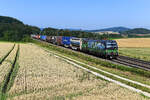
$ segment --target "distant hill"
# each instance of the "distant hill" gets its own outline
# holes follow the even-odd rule
[[[134,28],[136,29],[132,29],[127,31],[121,32],[121,34],[150,34],[150,30],[149,29],[141,28]]]
[[[100,32],[107,31],[120,32],[126,31],[130,30],[130,28],[122,27],[111,27],[113,28],[108,28],[95,30],[85,30],[88,32]]]
[[[22,24],[24,23],[16,19],[11,17],[1,16],[0,17],[0,24],[8,23],[9,24],[13,24],[14,23],[18,24]]]
[[[63,30],[75,31],[82,31],[82,29],[76,29],[70,28],[66,28]]]

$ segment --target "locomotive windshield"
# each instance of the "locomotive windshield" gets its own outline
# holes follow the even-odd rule
[[[106,48],[109,49],[115,49],[116,48],[117,50],[118,46],[116,42],[117,41],[108,41],[110,42],[106,42]]]

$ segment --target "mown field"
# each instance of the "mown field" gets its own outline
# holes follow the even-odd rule
[[[18,69],[14,68],[14,70],[12,73],[13,76],[8,83],[6,91],[7,92],[3,94],[7,97],[8,100],[71,100],[69,99],[76,100],[117,100],[144,100],[149,99],[139,94],[119,86],[119,85],[100,79],[93,75],[68,63],[62,60],[55,57],[54,55],[47,52],[41,48],[36,46],[32,44],[20,44],[19,59],[17,59],[17,61],[19,65]],[[13,63],[18,46],[16,45],[15,47],[8,57],[0,66],[1,69],[0,74],[3,73],[3,79],[1,77],[1,81],[2,80],[6,80],[7,73],[8,74]],[[1,84],[2,88],[2,89],[0,93],[0,98],[1,96],[4,88]],[[6,61],[6,63],[9,63],[8,66],[4,66]],[[12,43],[9,49],[14,45]],[[4,81],[0,82],[3,84],[6,82]],[[4,48],[8,46],[3,47]]]
[[[129,39],[120,39],[116,40],[119,46],[119,54],[122,55],[128,56],[144,60],[149,61],[150,61],[150,38],[131,38]]]

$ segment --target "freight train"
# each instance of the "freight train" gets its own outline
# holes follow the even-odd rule
[[[32,38],[39,39],[43,41],[44,41],[57,45],[62,46],[73,49],[74,50],[76,50],[91,54],[104,58],[109,59],[116,59],[118,55],[118,46],[116,41],[114,40],[97,40],[85,38],[70,37],[64,36],[54,36],[38,35],[31,35]]]

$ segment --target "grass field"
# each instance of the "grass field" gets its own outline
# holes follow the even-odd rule
[[[121,87],[113,83],[99,79],[93,75],[89,73],[77,68],[74,66],[67,63],[66,62],[54,57],[54,56],[48,53],[42,49],[33,45],[24,44],[20,44],[20,53],[19,62],[20,68],[14,81],[14,83],[12,87],[8,93],[8,100],[61,100],[85,100],[83,99],[90,100],[100,100],[98,99],[107,100],[113,99],[122,100],[146,100],[146,98],[145,98],[139,94],[131,91],[127,89]]]
[[[119,48],[119,54],[122,55],[131,57],[136,58],[147,61],[150,61],[150,48]]]
[[[141,59],[143,60],[150,61],[150,38],[132,38],[128,39],[120,39],[116,40],[119,46],[119,53],[120,55],[129,56],[135,58]]]

